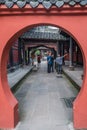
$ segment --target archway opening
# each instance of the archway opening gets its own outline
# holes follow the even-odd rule
[[[16,46],[18,50],[19,48],[20,53],[19,51],[20,54],[17,55],[18,64],[22,64],[23,60],[22,61],[23,51],[23,46],[25,49],[25,53],[27,53],[26,50],[28,51],[28,54],[30,50],[35,48],[42,47],[50,48],[52,50],[53,48],[56,52],[55,53],[55,58],[59,52],[60,55],[64,55],[66,53],[70,54],[64,59],[64,64],[69,66],[71,68],[69,69],[74,69],[74,66],[84,66],[83,63],[83,61],[84,59],[82,50],[80,46],[77,42],[75,38],[72,37],[70,33],[66,33],[68,32],[60,27],[56,27],[52,25],[48,24],[50,25],[42,25],[44,24],[33,27],[27,31],[25,32],[21,35],[20,36],[16,41],[14,46]],[[21,45],[21,47],[15,45],[17,44],[21,44],[25,44],[25,47],[24,46],[24,45]],[[14,63],[11,63],[10,64],[10,65],[8,63],[8,69],[9,67],[10,66],[14,66],[15,64],[15,62],[14,65],[11,65],[12,64]],[[26,54],[24,54],[25,61],[23,62],[26,62]],[[10,60],[13,62],[12,59],[12,57],[10,57]],[[53,36],[53,37],[52,39],[51,32],[52,34]],[[83,79],[83,74],[81,75],[82,77]],[[27,58],[29,58],[29,53],[28,56]],[[55,44],[54,46],[51,44]],[[41,32],[41,29],[43,31]],[[52,31],[53,31],[54,31],[53,34]],[[40,34],[42,33],[43,33],[44,34]],[[51,40],[50,38],[51,36]],[[45,35],[47,36],[44,36]]]
[[[6,76],[6,69],[8,56],[5,55],[5,53],[10,55],[10,60],[10,62],[8,62],[8,67],[11,72],[15,70],[16,66],[16,65],[20,65],[19,66],[23,63],[23,65],[27,65],[26,56],[27,55],[27,59],[30,56],[25,53],[27,53],[26,51],[28,50],[28,54],[31,49],[32,45],[33,45],[32,42],[36,42],[37,43],[33,43],[36,44],[38,46],[37,42],[39,41],[34,41],[36,40],[33,36],[33,40],[32,41],[32,36],[31,36],[29,40],[27,37],[24,37],[25,34],[29,32],[28,37],[29,37],[31,32],[32,32],[33,29],[37,29],[39,28],[44,30],[44,27],[47,31],[49,30],[53,32],[52,35],[55,37],[50,37],[53,39],[45,39],[45,42],[43,37],[40,41],[39,40],[40,44],[39,47],[44,46],[44,43],[45,45],[47,40],[47,42],[49,41],[49,43],[51,45],[47,45],[45,46],[50,49],[51,48],[52,50],[51,44],[52,44],[53,48],[55,48],[56,52],[59,53],[60,53],[61,56],[65,54],[66,53],[68,53],[69,54],[67,58],[66,59],[65,58],[63,62],[67,67],[68,65],[70,70],[74,69],[74,66],[80,66],[78,67],[82,66],[83,69],[83,66],[83,59],[84,59],[82,55],[83,55],[82,50],[80,46],[74,38],[69,32],[67,35],[67,31],[62,28],[50,25],[51,24],[47,25],[46,24],[42,25],[44,24],[35,26],[34,24],[33,28],[29,26],[30,27],[27,27],[20,31],[10,39],[5,47],[3,54],[2,60],[4,56],[5,58],[6,59],[2,61],[2,64],[6,65],[5,66],[5,71],[3,75],[2,73],[2,77],[6,77],[4,78],[6,82],[4,83],[7,83],[8,82]],[[14,44],[13,47],[12,44],[14,43],[15,40],[17,44],[16,45],[18,44],[19,51],[18,56],[18,64],[15,64],[14,63],[12,56],[12,51]],[[21,50],[20,43],[22,43],[22,47],[25,47],[21,49],[23,50]],[[3,88],[6,84],[3,83]],[[28,42],[31,42],[31,45],[29,48],[30,43]],[[50,34],[49,36],[51,35],[49,31],[48,34]],[[28,30],[26,33],[25,30]],[[12,47],[11,51],[10,49],[11,48],[11,47],[11,45]],[[8,53],[9,51],[10,50],[10,53],[10,54]],[[22,33],[23,31],[24,33],[23,35]],[[55,54],[55,58],[56,56],[57,54]],[[28,59],[28,63],[29,63],[29,59]],[[35,34],[33,35],[34,37],[35,35]],[[50,43],[50,42],[54,42],[52,43]],[[14,57],[16,55],[15,53]],[[46,33],[47,33],[47,32],[43,32]],[[20,36],[18,37],[19,34]],[[80,53],[80,58],[79,56]],[[20,35],[21,33],[22,35]],[[38,37],[37,39],[39,39]],[[42,41],[42,45],[41,43]],[[25,48],[25,50],[23,49]],[[23,61],[22,59],[23,57]],[[82,68],[82,72],[83,70]],[[53,31],[54,30],[56,31]],[[54,45],[55,43],[55,46]],[[34,49],[34,46],[33,47]],[[72,59],[69,59],[70,58]]]

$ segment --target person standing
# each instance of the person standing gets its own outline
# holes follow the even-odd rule
[[[54,56],[55,55],[51,54],[51,71],[54,72]]]
[[[50,73],[51,72],[51,68],[52,62],[51,52],[50,51],[47,57],[47,72]]]
[[[62,74],[62,70],[63,58],[68,54],[63,55],[65,56],[60,56],[60,54],[58,54],[58,56],[55,61],[57,64],[58,74]]]
[[[41,60],[41,56],[39,55],[37,55],[37,66],[40,67]]]

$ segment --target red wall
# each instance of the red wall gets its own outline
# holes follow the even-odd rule
[[[44,9],[41,10],[37,9],[36,11],[24,9],[22,13],[19,9],[14,8],[12,12],[8,10],[7,13],[5,9],[3,9],[1,13],[4,16],[0,16],[0,41],[0,127],[3,128],[9,128],[13,127],[17,124],[19,119],[18,116],[18,103],[17,101],[10,91],[6,75],[7,75],[6,70],[8,55],[8,53],[12,44],[21,34],[34,26],[43,24],[56,26],[61,28],[72,36],[76,41],[80,47],[82,51],[84,58],[84,63],[85,75],[83,83],[82,88],[74,103],[73,110],[73,115],[74,127],[77,128],[87,128],[87,91],[86,93],[87,87],[87,79],[86,81],[87,75],[87,35],[86,37],[87,31],[87,27],[86,29],[87,23],[87,10],[84,9],[84,12],[77,8],[73,12],[72,7],[70,10],[68,9],[64,11],[59,11],[55,9],[54,10],[50,10],[49,12]],[[80,14],[82,13],[83,15]]]
[[[14,66],[16,64],[18,64],[18,40],[17,40],[12,44],[12,48],[13,58],[13,62]],[[8,61],[7,64],[10,65],[10,57],[8,57]]]

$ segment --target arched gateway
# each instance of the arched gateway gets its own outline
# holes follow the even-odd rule
[[[87,6],[87,2],[84,0],[72,0],[74,1],[67,0],[69,1],[61,0],[62,1],[57,0],[57,1],[53,0],[45,1],[41,0],[37,0],[36,2],[32,1],[28,2],[24,1],[19,1],[13,0],[11,1],[7,0],[6,2],[1,0],[0,3],[0,128],[11,128],[15,127],[19,120],[18,113],[18,103],[17,101],[12,94],[9,87],[6,75],[6,69],[8,56],[10,48],[15,39],[16,39],[24,32],[33,27],[37,25],[45,25],[43,24],[50,25],[60,27],[66,32],[68,33],[76,40],[80,47],[82,51],[84,60],[85,71],[85,75],[81,91],[80,92],[74,103],[73,110],[73,117],[74,127],[77,128],[87,128],[87,35]]]

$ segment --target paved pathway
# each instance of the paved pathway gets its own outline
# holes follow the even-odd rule
[[[83,73],[83,68],[81,67],[75,67],[74,71],[70,70],[69,67],[65,67],[64,65],[63,69],[64,71],[72,80],[73,81],[80,87],[82,87],[82,85],[83,81],[81,76]]]
[[[22,79],[23,79],[23,78],[26,74],[30,72],[33,67],[34,66],[25,66],[24,68],[20,68],[13,72],[9,73],[8,72],[7,78],[8,76],[8,81],[11,89],[13,87]]]
[[[19,102],[20,121],[20,122],[16,128],[14,129],[17,130],[72,130],[74,129],[72,123],[71,123],[73,119],[72,118],[72,108],[67,108],[63,100],[63,98],[68,97],[74,97],[77,95],[77,91],[72,86],[66,79],[65,77],[61,78],[57,78],[55,73],[48,74],[46,71],[46,63],[42,64],[40,69],[36,72],[32,72],[32,73],[26,80],[22,85],[19,90],[15,94]]]

